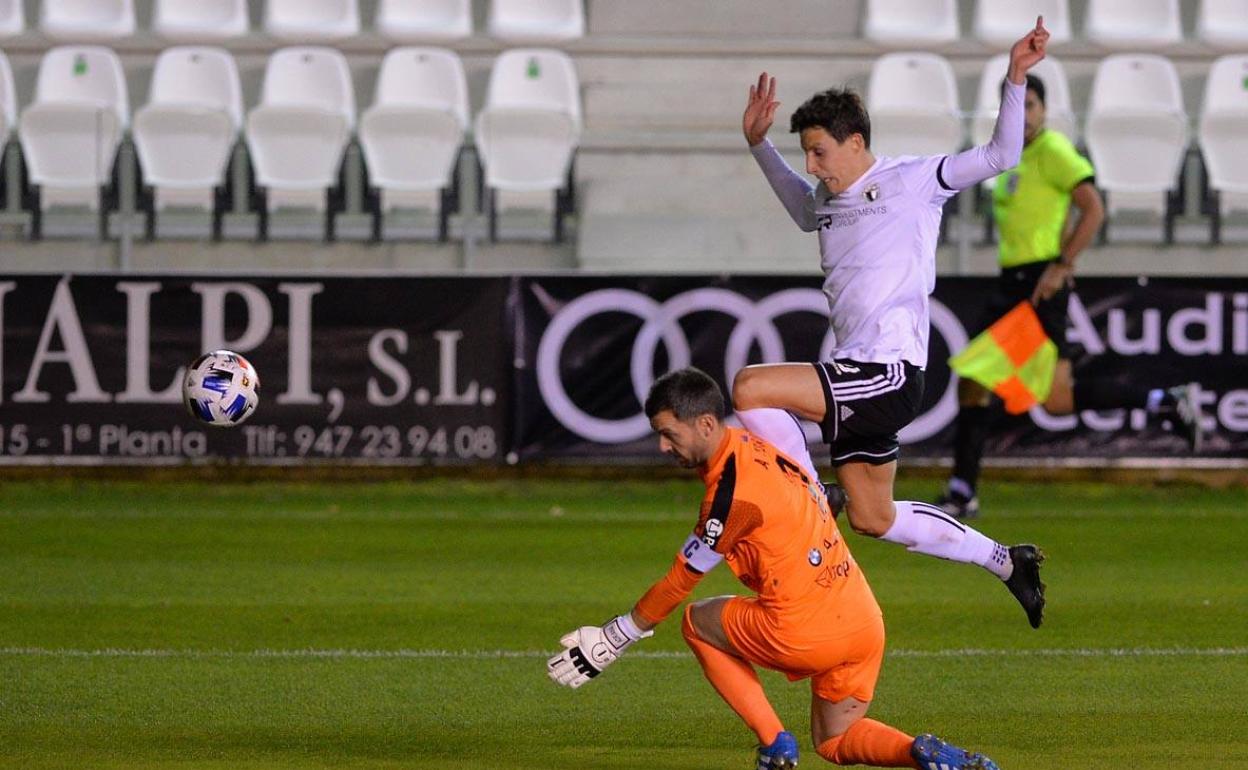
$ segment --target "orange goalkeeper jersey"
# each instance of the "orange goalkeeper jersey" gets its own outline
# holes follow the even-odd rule
[[[696,528],[677,556],[670,572],[650,589],[637,605],[638,613],[656,624],[686,597],[704,573],[724,559],[742,583],[756,593],[758,603],[780,630],[799,631],[802,637],[829,637],[852,631],[882,614],[867,582],[838,529],[820,484],[772,445],[740,429],[726,428],[724,441],[700,473],[707,487]]]

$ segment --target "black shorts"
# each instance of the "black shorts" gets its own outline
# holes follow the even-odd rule
[[[1056,260],[1046,260],[1009,268],[1003,268],[978,324],[972,329],[968,329],[972,338],[980,333],[1024,300],[1029,300],[1039,280],[1046,268]],[[1040,302],[1035,310],[1046,334],[1057,346],[1060,359],[1071,359],[1071,346],[1066,339],[1066,332],[1069,300],[1071,291],[1068,286],[1062,288],[1048,300]]]
[[[905,362],[889,364],[867,363],[843,359],[814,364],[823,388],[825,403],[825,417],[821,425],[824,441],[830,446],[832,465],[837,466],[850,462],[863,462],[879,465],[897,460],[899,452],[898,432],[916,417],[922,401],[924,377],[923,370]]]

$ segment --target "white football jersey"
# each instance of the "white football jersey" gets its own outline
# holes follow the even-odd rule
[[[958,191],[943,186],[936,173],[945,156],[878,158],[865,174],[840,195],[834,195],[821,183],[813,189],[788,166],[769,140],[751,149],[776,191],[793,190],[792,183],[776,185],[775,175],[792,176],[807,190],[796,208],[784,201],[802,230],[818,231],[824,280],[823,289],[829,303],[831,325],[836,341],[833,357],[886,364],[906,361],[920,368],[926,367],[930,324],[928,298],[935,285],[935,251],[944,203]]]

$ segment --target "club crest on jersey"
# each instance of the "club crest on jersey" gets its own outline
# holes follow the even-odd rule
[[[816,548],[811,548],[808,554],[808,560],[811,565],[817,567],[822,563],[822,553]]]
[[[865,189],[863,194],[866,200],[872,202],[876,201],[880,196],[880,188],[877,183],[873,183]]]

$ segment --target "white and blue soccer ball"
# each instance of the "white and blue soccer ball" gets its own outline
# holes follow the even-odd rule
[[[260,383],[256,371],[248,361],[239,354],[226,350],[217,350],[202,355],[189,367],[183,382],[184,401],[191,415],[205,424],[216,427],[231,427],[240,424],[250,417],[258,405]]]

